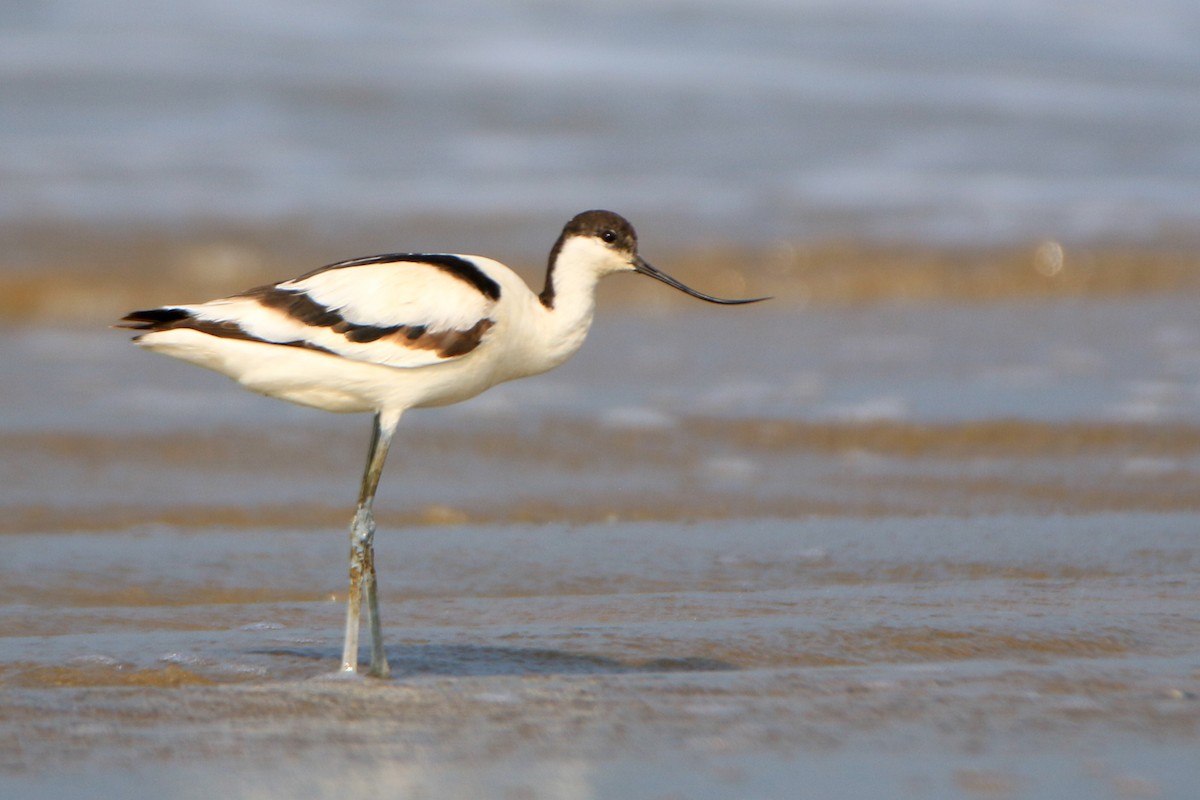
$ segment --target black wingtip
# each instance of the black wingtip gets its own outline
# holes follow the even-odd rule
[[[178,308],[156,308],[151,309],[135,311],[128,314],[112,326],[113,328],[139,330],[161,330],[190,317],[189,312]]]

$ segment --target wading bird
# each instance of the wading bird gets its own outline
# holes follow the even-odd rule
[[[543,290],[535,295],[508,266],[480,256],[403,253],[373,256],[335,263],[289,280],[200,304],[167,306],[130,313],[116,326],[142,331],[134,340],[140,346],[220,372],[254,392],[331,412],[374,412],[373,433],[351,528],[350,580],[341,672],[357,673],[361,602],[365,601],[372,643],[369,675],[385,678],[389,673],[380,626],[373,544],[375,529],[372,505],[388,449],[401,416],[409,409],[458,403],[502,382],[546,372],[564,363],[583,343],[593,317],[597,282],[604,276],[625,271],[647,275],[701,300],[730,305],[756,302],[767,298],[732,300],[703,295],[650,265],[638,255],[636,233],[627,220],[607,210],[581,212],[567,223],[551,251]]]

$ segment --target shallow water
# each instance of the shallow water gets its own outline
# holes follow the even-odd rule
[[[343,611],[335,569],[346,548],[331,532],[148,528],[126,533],[5,536],[1,737],[9,741],[0,786],[14,794],[28,786],[64,797],[91,796],[93,779],[55,767],[66,753],[133,797],[191,797],[197,780],[238,797],[356,794],[369,785],[405,796],[491,796],[494,783],[533,797],[721,797],[734,790],[787,798],[801,775],[841,797],[875,791],[886,776],[913,797],[995,793],[1055,797],[1070,775],[1095,796],[1187,796],[1197,775],[1194,751],[1200,718],[1196,601],[1200,591],[1196,514],[1119,514],[621,523],[590,525],[472,525],[389,531],[379,547],[391,682],[326,680],[337,663]]]
[[[105,792],[131,797],[327,797],[379,793],[416,797],[651,798],[790,797],[799,782],[822,796],[1190,797],[1200,776],[1193,754],[1200,739],[1200,425],[1200,330],[1190,296],[963,305],[603,313],[585,349],[561,371],[498,389],[458,407],[406,417],[381,488],[378,561],[391,681],[328,681],[340,655],[348,517],[367,438],[367,418],[327,415],[248,395],[219,376],[138,351],[119,333],[27,327],[4,332],[0,431],[0,794],[83,797]]]

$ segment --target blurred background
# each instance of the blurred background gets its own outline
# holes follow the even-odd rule
[[[635,221],[647,252],[706,262],[723,246],[724,290],[780,279],[833,242],[857,265],[878,258],[869,245],[920,249],[1022,247],[1023,266],[1054,272],[1062,258],[1038,245],[1193,247],[1200,188],[1200,6],[1188,0],[660,0],[389,3],[376,0],[156,3],[145,0],[6,0],[0,8],[0,263],[7,315],[88,307],[72,289],[40,280],[64,271],[131,282],[182,280],[239,289],[248,271],[279,279],[334,259],[390,250],[482,252],[538,271],[562,222],[583,208],[612,207]]]

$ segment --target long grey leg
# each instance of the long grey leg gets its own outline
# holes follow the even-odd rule
[[[378,412],[374,415],[372,436],[355,515],[351,527],[350,578],[345,639],[341,670],[347,672],[357,672],[359,631],[362,601],[365,596],[372,643],[372,652],[368,675],[384,678],[390,674],[383,645],[379,614],[373,544],[375,529],[372,508],[382,469],[401,414]]]

